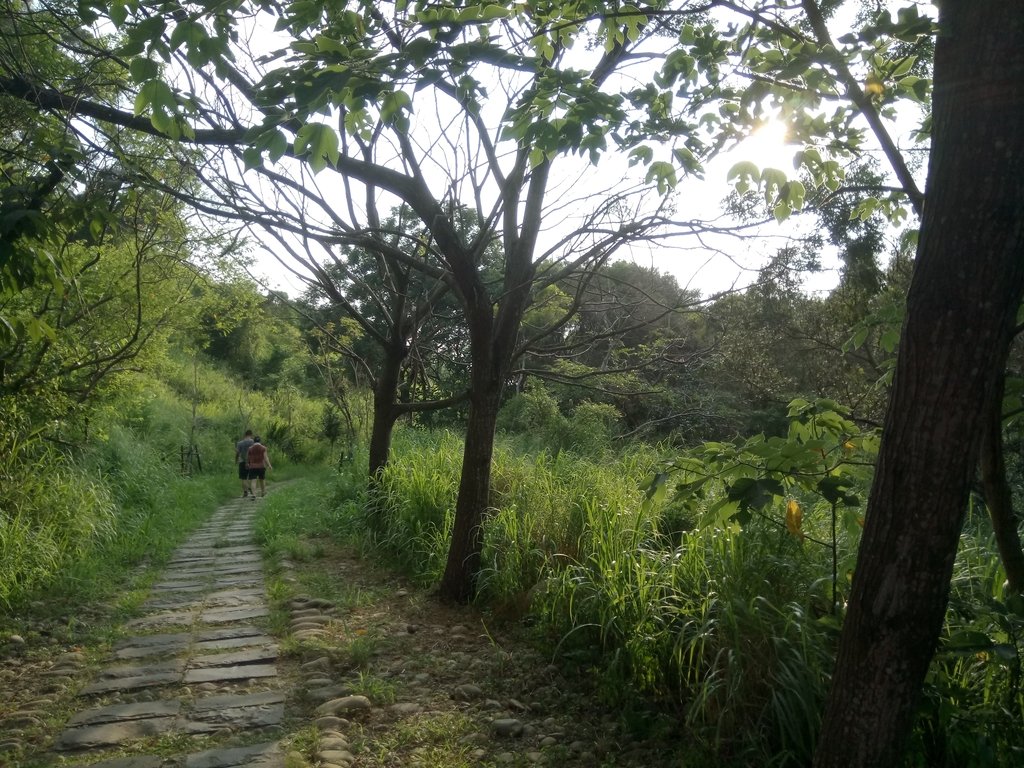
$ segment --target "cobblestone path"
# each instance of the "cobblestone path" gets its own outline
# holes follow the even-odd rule
[[[143,605],[144,614],[128,625],[130,636],[116,643],[112,655],[96,677],[80,690],[77,710],[53,745],[55,764],[101,768],[282,768],[286,759],[276,740],[285,716],[285,691],[276,666],[278,648],[260,625],[268,614],[260,551],[251,538],[257,503],[239,498],[220,508],[178,551]]]

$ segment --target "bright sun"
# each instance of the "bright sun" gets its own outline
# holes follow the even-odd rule
[[[736,153],[741,159],[751,161],[760,168],[770,167],[788,171],[792,169],[792,160],[795,150],[793,146],[786,143],[787,126],[782,122],[771,118],[755,130],[752,135],[740,143],[736,149]]]

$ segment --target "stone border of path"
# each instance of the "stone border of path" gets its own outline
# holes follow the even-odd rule
[[[105,667],[77,694],[81,708],[71,717],[53,744],[55,762],[59,753],[64,765],[110,768],[284,768],[285,752],[276,740],[266,741],[266,736],[279,736],[285,713],[286,693],[277,669],[278,645],[256,623],[268,616],[261,551],[253,542],[252,527],[257,510],[249,500],[235,500],[218,509],[177,551],[143,607],[143,615],[125,625],[134,633],[116,645]],[[172,736],[199,737],[223,742],[223,746],[197,750],[170,757],[145,753],[153,738]],[[71,676],[82,660],[69,658],[67,667],[58,664],[54,671]],[[96,762],[97,756],[119,750],[121,756]]]

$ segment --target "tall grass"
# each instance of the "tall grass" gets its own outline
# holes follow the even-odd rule
[[[683,509],[644,497],[639,482],[655,466],[656,452],[645,448],[625,458],[606,453],[598,460],[567,453],[523,452],[521,443],[503,437],[496,445],[492,475],[492,506],[486,518],[478,598],[482,606],[515,618],[529,611],[554,655],[598,669],[605,693],[622,704],[624,713],[650,708],[669,715],[687,743],[692,764],[798,766],[811,762],[833,662],[844,605],[832,606],[833,554],[829,543],[833,522],[831,505],[805,500],[802,537],[781,524],[787,509],[766,509],[743,525],[728,521],[693,529],[726,494],[724,483],[707,483],[705,496]],[[1003,578],[985,514],[974,514],[965,529],[952,586],[952,598],[941,648],[929,674],[907,764],[917,766],[1012,766],[1024,763],[1024,667],[1024,599],[1003,594]],[[390,560],[430,584],[440,578],[447,552],[463,445],[456,435],[405,430],[399,433],[375,503],[358,514],[374,516],[376,539]],[[859,533],[856,508],[845,511],[844,526],[837,534],[838,591],[842,596]],[[357,504],[350,501],[338,524],[351,530]],[[347,475],[346,494],[357,487]]]
[[[955,766],[1008,768],[1024,764],[1024,682],[1021,663],[1024,656],[1024,598],[1005,592],[1005,573],[998,559],[991,529],[985,511],[972,509],[963,533],[951,583],[950,603],[940,645],[926,679],[913,738],[910,765],[942,768]]]
[[[501,614],[518,617],[531,610],[557,653],[600,665],[607,692],[623,701],[635,696],[651,697],[689,727],[697,752],[720,759],[794,765],[809,759],[831,664],[834,624],[812,615],[816,580],[828,569],[819,551],[801,547],[778,528],[677,532],[675,541],[659,531],[668,527],[658,506],[645,505],[639,481],[655,465],[656,452],[646,449],[624,458],[595,460],[565,452],[529,455],[519,452],[515,441],[499,440],[494,455],[491,510],[485,522],[478,601]],[[445,563],[463,444],[454,434],[405,430],[396,439],[392,461],[383,475],[374,514],[381,516],[378,540],[392,561],[429,584],[439,579]]]
[[[115,529],[116,508],[111,494],[95,477],[83,470],[37,436],[19,434],[17,418],[8,421],[0,432],[0,607],[9,609],[30,595],[52,583],[68,564],[86,557],[95,542],[109,539]]]
[[[343,520],[353,512],[349,507],[333,505],[330,500],[334,492],[331,483],[332,475],[325,467],[314,467],[295,472],[297,476],[290,479],[287,494],[272,495],[261,503],[260,512],[255,525],[255,537],[272,559],[289,558],[296,560],[308,559],[309,540],[337,538],[345,527]]]
[[[92,411],[87,430],[77,428],[78,445],[57,447],[54,429],[36,429],[11,399],[0,404],[0,613],[22,613],[29,603],[51,612],[61,612],[71,602],[110,598],[139,566],[160,566],[178,545],[222,500],[239,492],[234,460],[234,445],[246,423],[273,424],[275,400],[266,395],[249,392],[207,365],[194,368],[192,362],[166,360],[161,374],[140,375],[111,392],[109,403]],[[316,441],[317,420],[309,416],[323,405],[294,395],[275,403],[304,425],[300,441]],[[181,475],[180,448],[198,444],[202,467],[194,466],[192,476]],[[289,473],[289,457],[282,445],[270,444],[275,480]],[[325,440],[304,449],[304,463],[327,451]]]

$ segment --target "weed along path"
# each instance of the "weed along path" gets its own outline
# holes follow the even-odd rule
[[[615,711],[595,691],[596,674],[585,665],[573,668],[554,664],[518,621],[500,621],[471,607],[448,605],[328,538],[290,537],[268,561],[253,537],[257,515],[294,503],[292,484],[262,501],[234,500],[223,506],[177,550],[133,620],[119,630],[117,641],[95,646],[52,643],[36,655],[25,650],[0,659],[0,689],[17,682],[8,701],[0,701],[0,766],[15,768],[480,768],[547,766],[571,768],[663,768],[697,764],[680,758],[678,732],[655,713]]]
[[[177,552],[143,606],[144,614],[128,624],[129,636],[117,643],[106,665],[79,691],[75,713],[53,743],[52,761],[61,765],[109,768],[156,768],[160,766],[184,766],[188,768],[228,768],[234,766],[284,766],[281,746],[270,737],[282,727],[287,694],[277,670],[278,644],[261,626],[269,615],[260,550],[251,539],[256,504],[242,498],[219,509]],[[115,753],[116,757],[97,761],[96,754]]]

